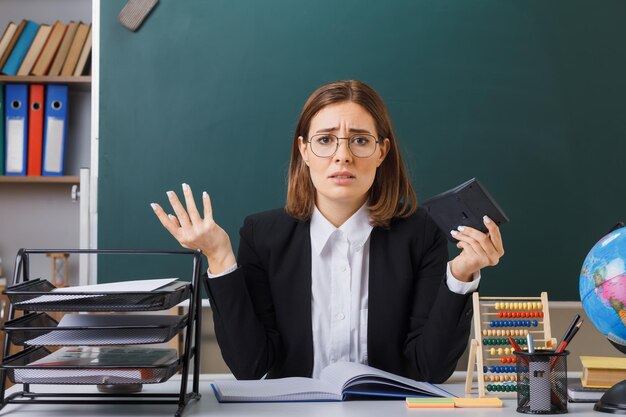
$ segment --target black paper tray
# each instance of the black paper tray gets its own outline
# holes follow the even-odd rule
[[[147,316],[127,315],[79,315],[84,319],[96,319],[96,325],[82,326],[64,326],[58,327],[59,323],[47,314],[43,313],[30,313],[25,316],[6,322],[4,328],[13,344],[21,346],[45,345],[50,346],[78,346],[125,345],[163,343],[168,341],[186,326],[187,315],[151,315]],[[115,323],[127,321],[126,325],[106,325],[107,318],[119,318]],[[145,317],[150,318],[149,324],[137,325],[137,320]]]
[[[52,291],[57,288],[47,280],[39,278],[8,287],[4,292],[8,297],[14,308],[18,310],[39,311],[64,311],[68,312],[109,311],[152,311],[168,309],[189,298],[191,291],[191,284],[187,282],[175,281],[154,291],[100,292],[86,292],[82,293],[74,292]],[[44,295],[45,301],[41,300]]]
[[[30,347],[23,351],[6,358],[1,367],[5,369],[8,377],[13,383],[83,385],[112,384],[152,384],[165,382],[183,366],[180,358],[170,364],[139,368],[126,366],[122,367],[106,366],[97,367],[75,366],[48,366],[44,367],[38,366],[29,366],[29,364],[48,355],[50,351],[43,347]]]

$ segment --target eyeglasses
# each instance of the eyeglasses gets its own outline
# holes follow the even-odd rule
[[[354,134],[344,138],[340,138],[332,134],[325,133],[311,136],[308,141],[311,151],[317,156],[323,158],[330,158],[336,153],[339,147],[339,140],[344,139],[348,141],[347,145],[350,151],[355,157],[364,158],[371,157],[374,153],[379,140],[375,136],[368,134]]]

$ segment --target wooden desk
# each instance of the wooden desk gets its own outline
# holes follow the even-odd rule
[[[200,385],[201,399],[188,405],[182,417],[219,417],[224,416],[237,417],[241,416],[278,417],[284,416],[313,417],[323,416],[328,417],[364,417],[432,415],[436,414],[440,417],[464,415],[492,417],[505,416],[522,416],[516,410],[516,397],[503,398],[505,406],[500,409],[456,409],[424,410],[408,409],[403,401],[376,401],[261,403],[219,404],[216,400],[210,385],[211,380],[233,378],[228,375],[215,375],[207,374],[201,376]],[[60,404],[50,405],[10,404],[0,411],[0,416],[28,416],[65,417],[69,414],[84,417],[114,416],[119,417],[173,417],[177,406],[149,405],[138,404],[130,405],[68,405]],[[94,386],[31,386],[32,391],[43,392],[85,392],[89,390],[97,391]],[[600,416],[593,411],[593,404],[585,403],[570,404],[568,406],[569,415],[585,417]],[[441,386],[456,395],[463,396],[465,374],[460,372],[454,375],[449,382]],[[175,392],[179,386],[180,379],[173,377],[170,381],[160,384],[144,386],[144,392]],[[10,388],[9,394],[22,387],[18,385]]]

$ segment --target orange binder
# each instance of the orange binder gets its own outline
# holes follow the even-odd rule
[[[27,176],[42,176],[42,160],[43,138],[44,104],[44,85],[38,84],[31,84],[29,97],[28,138],[28,149]]]

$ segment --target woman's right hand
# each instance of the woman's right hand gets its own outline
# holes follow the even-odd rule
[[[204,218],[201,217],[196,207],[191,188],[186,184],[182,185],[187,211],[173,190],[167,192],[168,199],[176,215],[168,214],[156,203],[150,204],[161,223],[183,247],[194,250],[199,249],[207,257],[211,274],[217,275],[236,264],[236,259],[234,255],[228,234],[214,221],[209,193],[203,192],[203,198]]]

